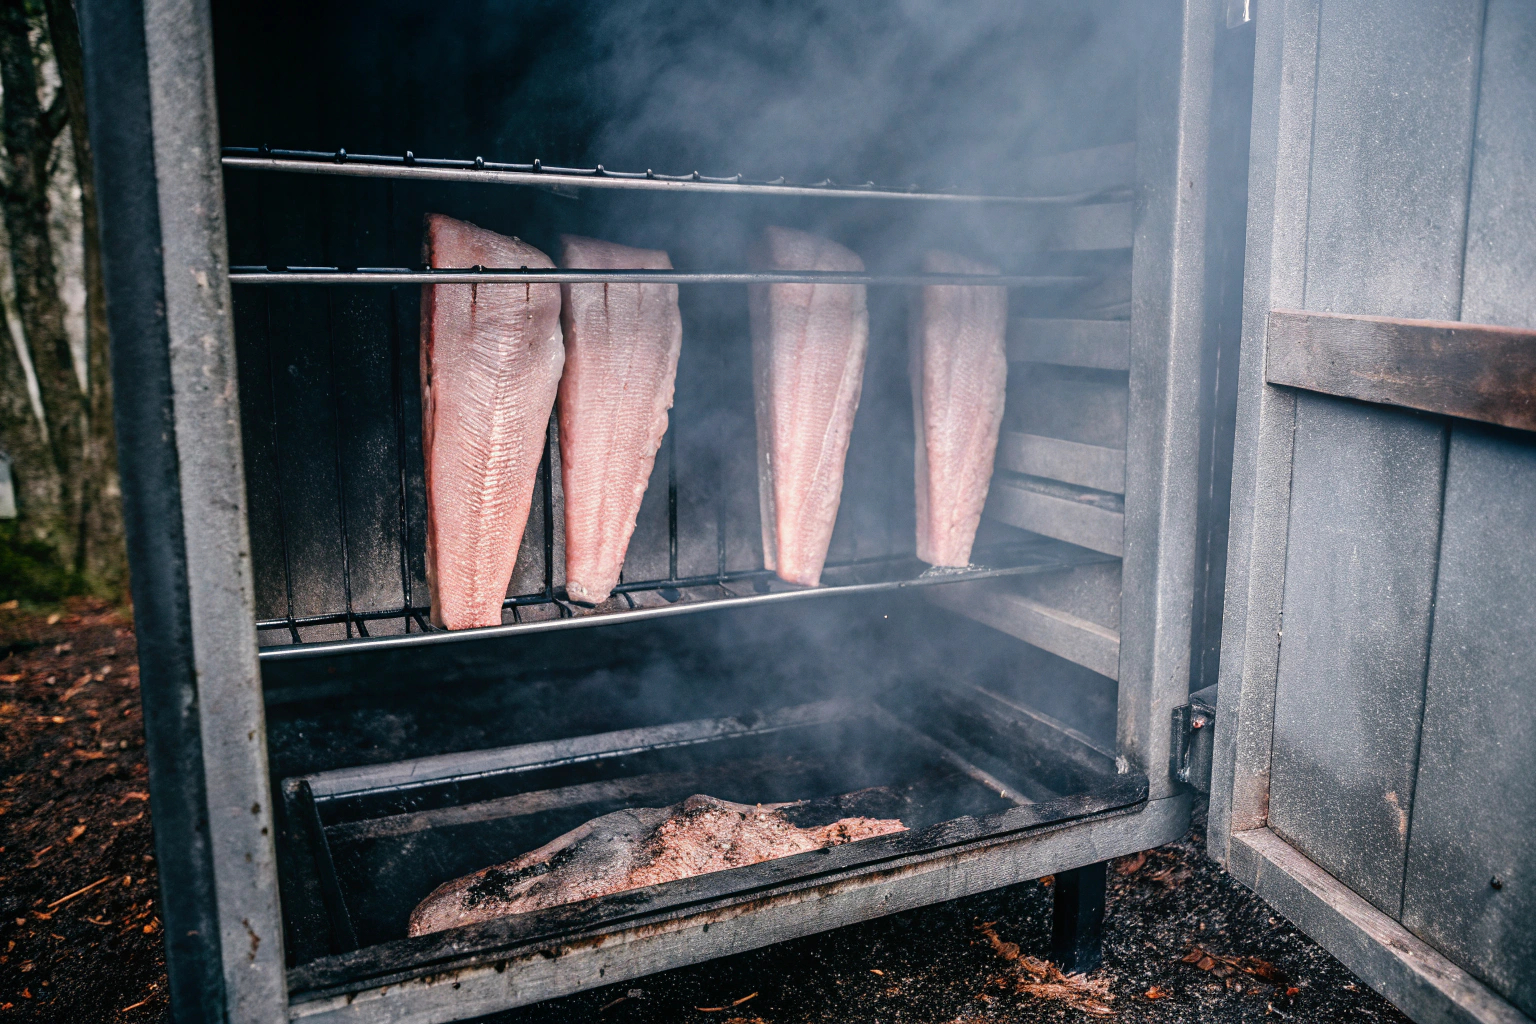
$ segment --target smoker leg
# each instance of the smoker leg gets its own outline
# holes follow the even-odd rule
[[[1106,862],[1099,862],[1055,875],[1052,956],[1063,971],[1085,973],[1098,967],[1102,961],[1102,937],[1105,900]]]

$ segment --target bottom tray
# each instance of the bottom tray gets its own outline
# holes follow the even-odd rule
[[[974,686],[887,693],[881,702],[832,700],[731,718],[708,719],[318,773],[284,780],[285,906],[289,908],[290,943],[301,966],[292,979],[296,989],[311,988],[352,972],[342,965],[387,946],[389,963],[409,962],[458,932],[484,932],[485,925],[414,939],[405,938],[409,912],[439,884],[533,849],[590,819],[628,806],[665,806],[697,792],[742,803],[801,802],[787,813],[802,828],[853,815],[900,818],[909,831],[837,847],[834,856],[803,854],[492,922],[528,938],[618,921],[709,892],[712,901],[836,865],[840,871],[951,844],[1144,800],[1145,779],[1115,775],[1112,759],[1060,725]]]

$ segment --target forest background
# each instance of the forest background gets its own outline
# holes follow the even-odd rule
[[[82,56],[78,26],[71,0],[0,0],[0,307],[0,600],[44,605],[72,595],[92,595],[119,605],[127,601],[127,571],[113,429],[108,337],[90,146],[86,126]]]

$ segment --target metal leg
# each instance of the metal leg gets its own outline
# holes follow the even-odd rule
[[[1063,971],[1085,973],[1098,967],[1102,962],[1102,940],[1106,877],[1106,862],[1098,862],[1055,875],[1052,956]]]

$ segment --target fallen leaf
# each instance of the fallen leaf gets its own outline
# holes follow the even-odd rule
[[[46,622],[49,625],[55,625],[61,620],[62,616],[61,614],[56,612],[48,616]]]
[[[4,682],[10,684],[18,683],[24,678],[24,674],[7,674],[3,675],[0,675],[0,682]]]
[[[1147,990],[1144,994],[1146,999],[1153,1000],[1160,999],[1169,997],[1169,993],[1159,987],[1154,985]]]
[[[1116,871],[1123,876],[1128,876],[1137,872],[1147,863],[1147,853],[1143,851],[1129,857],[1121,858],[1116,864]]]
[[[12,599],[0,604],[0,610],[16,610],[19,606],[19,599]]]
[[[1054,964],[1022,953],[1017,943],[1005,942],[995,931],[995,921],[976,926],[989,941],[998,955],[1013,963],[1023,976],[1012,979],[1011,984],[1016,993],[1063,1002],[1091,1016],[1113,1016],[1113,1010],[1105,1004],[1113,999],[1107,979],[1090,980],[1082,974],[1065,974]],[[1007,988],[1011,981],[1000,977],[996,982]]]
[[[129,791],[124,794],[119,802],[125,802],[129,800],[147,801],[149,797],[148,793],[133,791]]]
[[[871,969],[869,973],[874,973],[874,974],[883,976],[884,972],[878,969]]]
[[[1269,962],[1256,957],[1231,956],[1213,953],[1196,946],[1180,960],[1184,963],[1192,963],[1200,969],[1212,972],[1216,977],[1227,978],[1239,971],[1261,979],[1273,985],[1284,986],[1288,980],[1286,974]]]
[[[81,824],[74,827],[65,839],[66,844],[71,844],[81,837],[87,829],[85,825]]]

